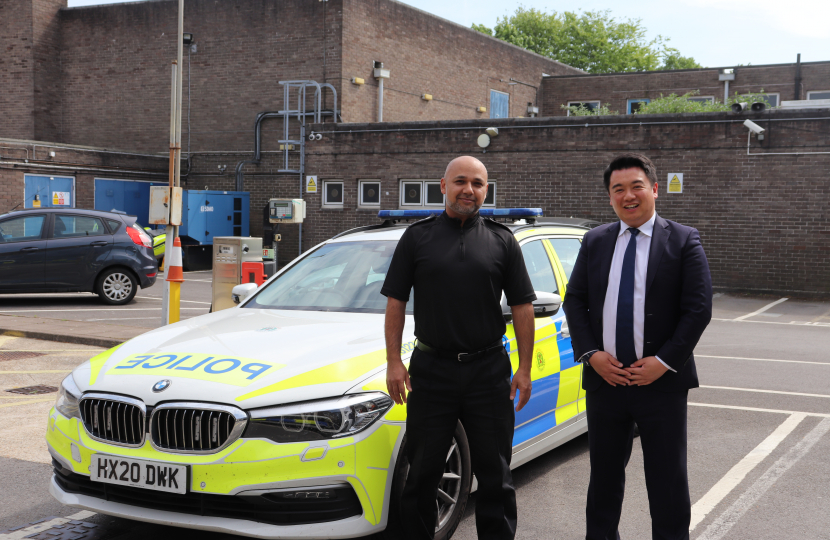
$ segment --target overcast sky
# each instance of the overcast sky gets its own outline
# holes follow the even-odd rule
[[[830,60],[830,0],[802,0],[791,3],[774,0],[678,0],[640,0],[636,2],[623,2],[607,0],[585,0],[578,5],[584,10],[610,10],[615,18],[640,18],[651,38],[659,34],[670,39],[670,45],[680,50],[682,55],[694,57],[700,64],[709,67],[733,66],[739,64],[766,64],[795,62],[797,52],[802,54],[802,61]],[[558,0],[401,0],[406,3],[468,27],[475,22],[492,28],[500,17],[513,13],[519,5],[551,12],[576,9],[574,2]],[[69,7],[112,3],[119,0],[68,0]]]

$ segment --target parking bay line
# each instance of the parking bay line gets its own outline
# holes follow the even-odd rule
[[[729,532],[732,527],[775,483],[782,476],[814,446],[830,429],[830,418],[825,418],[784,455],[780,458],[722,514],[695,540],[721,540]]]
[[[807,397],[826,398],[830,398],[830,395],[826,394],[818,394],[794,392],[759,389],[754,389],[734,387],[716,386],[700,385],[700,388],[724,390],[749,392],[777,394],[786,395]]]
[[[195,303],[207,305],[211,305],[213,303],[209,302],[196,301],[184,300],[180,300],[180,302]],[[162,298],[160,297],[137,297],[135,298],[141,299],[162,300]]]
[[[792,360],[772,359],[742,357],[717,356],[697,354],[696,357],[701,358],[726,359],[733,360],[761,361],[768,362],[793,363],[830,366],[830,362],[797,361]]]
[[[694,402],[688,402],[689,406],[726,409],[754,412],[762,412],[791,415],[794,414],[803,414],[807,416],[826,418],[830,418],[830,414],[799,411],[772,409],[741,406]]]
[[[86,311],[94,312],[107,311],[154,311],[161,310],[161,307],[156,307],[152,308],[104,308],[82,309],[54,309],[32,310],[14,310],[0,311],[0,313],[14,313],[37,312],[72,312],[74,313]],[[180,310],[201,310],[206,308],[192,307],[181,307]]]
[[[32,399],[24,401],[14,403],[10,403],[0,404],[0,408],[12,407],[22,405],[26,405],[36,403],[50,402],[54,402],[55,398],[54,397],[47,399]]]
[[[783,322],[772,321],[750,320],[740,320],[734,319],[714,318],[713,316],[712,321],[725,322],[735,322],[759,324],[768,324],[777,325],[796,326],[819,327],[830,327],[830,323],[797,321]]]
[[[774,302],[770,303],[763,307],[755,311],[745,315],[736,318],[732,320],[736,321],[741,321],[748,318],[755,316],[764,312],[779,304],[785,302],[789,298],[785,297]]]
[[[64,370],[48,370],[26,371],[0,371],[0,375],[13,374],[33,374],[56,373],[70,373],[73,369],[68,369]]]

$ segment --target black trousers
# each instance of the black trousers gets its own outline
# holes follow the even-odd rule
[[[587,524],[586,540],[620,540],[618,529],[624,493],[625,471],[632,450],[634,422],[638,426],[643,450],[645,474],[652,525],[652,539],[657,540],[688,540],[691,511],[687,469],[687,391],[675,392],[662,392],[649,386],[611,386],[604,382],[597,390],[588,392],[586,398],[591,471],[586,510]]]
[[[517,509],[510,468],[514,423],[513,402],[509,399],[511,367],[507,353],[501,348],[491,352],[484,358],[467,363],[434,357],[418,349],[414,351],[409,368],[412,390],[408,397],[406,451],[410,467],[401,502],[401,519],[409,540],[433,539],[437,520],[436,496],[458,420],[463,423],[469,443],[473,471],[478,481],[476,512],[476,524],[479,539],[507,540],[515,537]]]

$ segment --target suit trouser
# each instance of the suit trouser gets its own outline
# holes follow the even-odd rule
[[[517,509],[510,467],[514,422],[513,402],[509,399],[511,368],[507,352],[501,348],[488,353],[484,358],[465,363],[436,357],[417,349],[413,353],[409,368],[412,390],[408,397],[407,412],[406,453],[410,467],[401,502],[401,520],[408,539],[416,540],[433,539],[437,520],[436,497],[457,423],[461,420],[469,443],[473,473],[477,479],[476,525],[479,539],[507,540],[515,537]]]
[[[591,470],[586,509],[587,525],[586,540],[616,540],[620,538],[618,530],[624,493],[625,471],[632,450],[634,422],[638,425],[644,457],[645,476],[652,522],[652,539],[657,540],[688,540],[691,511],[687,470],[687,391],[673,392],[662,392],[650,386],[611,386],[604,381],[597,390],[587,392],[586,400]]]

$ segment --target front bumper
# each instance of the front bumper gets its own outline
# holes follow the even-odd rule
[[[404,429],[403,423],[380,421],[365,432],[346,439],[308,443],[279,444],[260,439],[240,439],[218,453],[209,455],[188,455],[159,452],[147,442],[142,448],[126,448],[92,440],[77,419],[68,419],[51,409],[46,437],[49,449],[54,459],[56,472],[50,485],[51,494],[63,504],[115,516],[149,522],[206,530],[225,532],[259,538],[350,538],[374,534],[386,528],[393,470]],[[157,492],[138,493],[113,486],[109,496],[103,484],[89,482],[90,457],[95,453],[190,465],[189,494],[170,497],[146,497]],[[307,491],[322,486],[338,489],[341,506],[320,504],[320,514],[297,525],[297,518],[263,517],[264,499],[286,490]],[[325,447],[323,456],[305,460],[308,448]],[[359,507],[348,500],[350,492],[359,502]],[[314,507],[298,508],[315,513]]]

